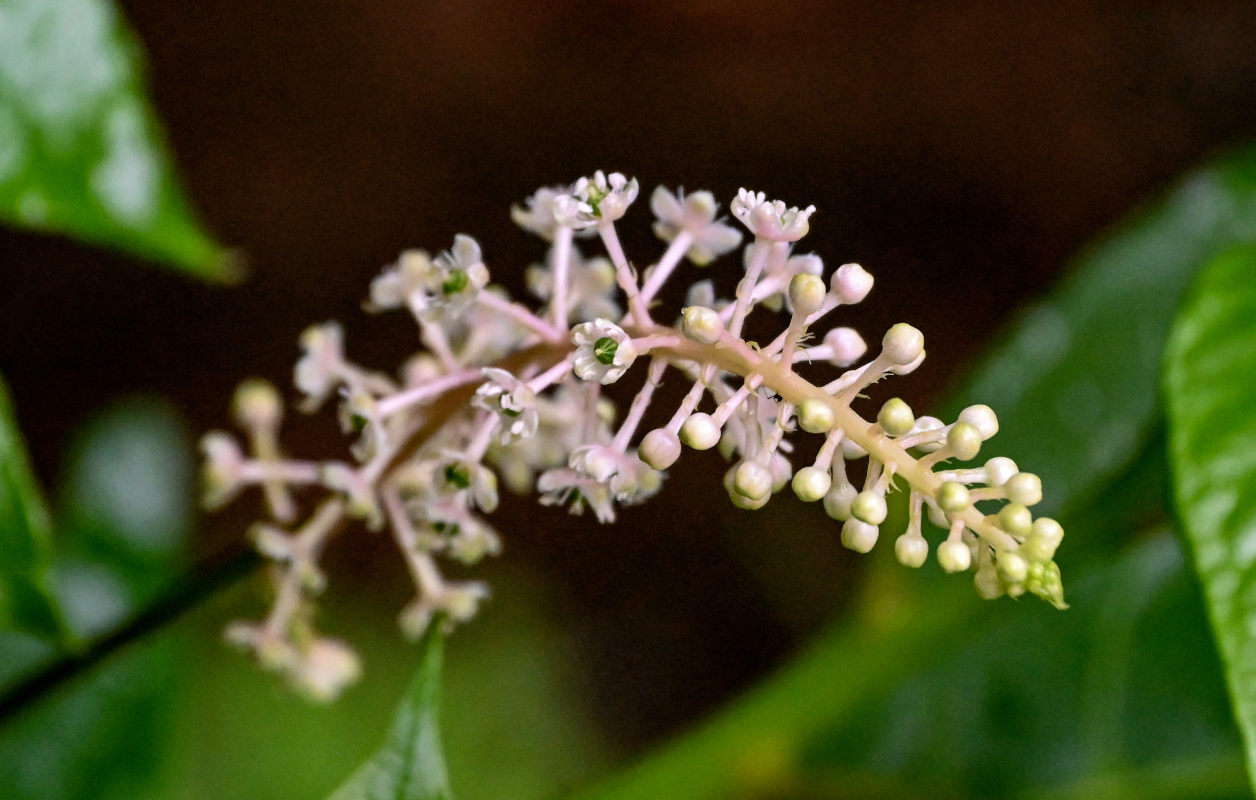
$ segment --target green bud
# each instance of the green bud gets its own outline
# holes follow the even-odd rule
[[[951,513],[961,512],[969,507],[971,503],[968,489],[960,483],[952,481],[947,481],[942,483],[938,490],[936,498],[939,507],[944,511]]]
[[[803,430],[812,433],[829,433],[836,423],[836,416],[833,410],[827,402],[812,397],[803,401],[798,408],[797,416],[799,425]]]
[[[915,417],[910,407],[900,398],[892,398],[883,405],[878,415],[877,420],[885,432],[892,436],[900,436],[909,432],[915,424]]]

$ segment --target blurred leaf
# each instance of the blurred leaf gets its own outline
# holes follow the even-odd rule
[[[1079,607],[1064,614],[1029,603],[980,604],[962,579],[897,581],[898,588],[916,584],[917,597],[880,605],[898,610],[853,621],[840,622],[788,667],[717,718],[595,791],[588,798],[694,798],[900,796],[906,787],[886,782],[870,748],[875,741],[903,743],[900,759],[935,757],[944,761],[915,761],[912,768],[955,791],[986,793],[980,785],[1001,762],[965,742],[972,715],[993,713],[979,741],[1007,741],[1024,760],[1042,747],[1050,761],[1034,764],[1033,780],[1080,782],[1091,769],[1109,770],[1126,749],[1162,753],[1186,745],[1227,762],[1233,725],[1216,711],[1216,698],[1189,681],[1216,682],[1215,654],[1198,635],[1199,604],[1163,537],[1113,562],[1114,545],[1162,516],[1160,463],[1154,454],[1138,461],[1159,430],[1156,387],[1165,339],[1184,288],[1203,262],[1235,242],[1256,241],[1256,148],[1247,148],[1194,173],[1163,199],[1082,257],[1071,275],[1045,299],[1017,315],[1004,342],[993,348],[956,395],[955,410],[970,402],[987,403],[998,411],[1002,426],[990,454],[1008,455],[1043,478],[1045,501],[1034,511],[1059,516],[1067,529],[1087,530],[1109,543],[1079,560],[1070,555],[1071,536],[1061,550],[1067,598]],[[1171,701],[1140,681],[1138,691],[1164,702],[1142,703],[1124,681],[1140,677],[1132,659],[1150,657],[1169,678],[1184,647],[1192,660],[1181,673],[1187,689]],[[1143,582],[1128,597],[1137,620],[1097,611],[1095,598],[1131,574]],[[1044,713],[1032,700],[1041,666],[1015,661],[1036,655],[1061,680]],[[837,784],[797,785],[800,773],[834,768],[841,765]],[[920,719],[921,688],[943,696],[934,719]],[[1076,738],[1076,720],[1061,720],[1055,710],[1087,710],[1087,737]],[[999,681],[985,682],[969,672],[987,658]],[[864,749],[824,749],[847,734]],[[879,724],[907,731],[884,729],[884,740],[866,734]],[[1107,504],[1105,492],[1119,486],[1120,503]],[[1159,570],[1143,576],[1144,558]],[[1082,746],[1102,746],[1098,753],[1081,753]],[[868,602],[884,600],[872,586]]]
[[[254,663],[221,642],[224,621],[256,614],[264,580],[246,581],[218,594],[179,624],[190,642],[190,651],[175,710],[177,730],[167,746],[177,755],[179,773],[167,798],[243,798],[261,800],[325,797],[377,749],[383,730],[413,678],[417,649],[398,634],[394,605],[411,590],[407,577],[387,569],[359,580],[334,584],[320,616],[320,627],[331,635],[344,636],[362,655],[366,677],[335,704],[313,704],[276,680],[263,679]],[[552,612],[539,578],[503,561],[490,566],[495,593],[512,601],[486,604],[473,624],[459,629],[447,643],[442,666],[441,705],[462,712],[444,715],[440,721],[449,778],[460,800],[532,800],[561,797],[613,764],[583,696],[573,640],[579,634]]]
[[[1119,773],[1183,762],[1241,764],[1218,663],[1210,645],[1204,611],[1178,541],[1165,530],[1139,542],[1115,559],[1104,559],[1075,570],[1071,612],[1053,615],[1050,609],[1006,603],[984,615],[981,626],[954,633],[962,644],[949,654],[918,653],[927,663],[886,698],[872,697],[825,734],[812,739],[799,759],[796,779],[836,785],[855,777],[870,787],[895,782],[909,786],[930,786],[932,797],[1012,797],[1054,786],[1084,786],[1086,777],[1104,775],[1113,791]],[[1245,796],[1246,786],[1239,769],[1239,781],[1222,786],[1224,796]],[[848,789],[842,797],[874,797],[878,792]],[[1175,797],[1193,800],[1203,795],[1189,787]]]
[[[451,798],[440,740],[438,720],[441,662],[443,653],[443,635],[439,618],[431,624],[420,645],[420,665],[410,688],[395,716],[386,742],[380,751],[358,769],[348,781],[331,796],[330,800],[445,800]]]
[[[148,603],[181,563],[192,503],[190,443],[172,410],[145,400],[114,406],[89,424],[71,448],[54,569],[56,592],[76,633],[87,636],[110,630]],[[147,795],[163,777],[173,719],[171,703],[180,641],[166,637],[138,642],[14,716],[0,720],[0,796],[10,800],[124,800]],[[12,638],[0,640],[0,660],[10,670],[21,664],[25,673],[45,662],[49,654]]]
[[[1213,261],[1200,276],[1175,325],[1166,358],[1165,387],[1169,411],[1172,462],[1179,512],[1193,549],[1197,568],[1204,585],[1213,625],[1225,663],[1236,716],[1246,740],[1249,767],[1256,776],[1256,602],[1256,407],[1252,392],[1256,376],[1256,246],[1231,250]]]
[[[21,227],[57,233],[126,250],[172,265],[205,278],[231,279],[231,263],[197,223],[180,189],[158,124],[145,98],[142,55],[133,35],[109,0],[5,0],[0,3],[0,220]]]
[[[31,469],[5,384],[0,380],[0,630],[16,630],[52,637],[62,636],[64,630],[50,590],[51,526],[47,508]]]
[[[1256,241],[1256,146],[1234,152],[1187,176],[1176,188],[1081,256],[1070,274],[1049,296],[1016,315],[1005,340],[990,351],[956,395],[961,401],[986,403],[997,411],[1003,423],[994,448],[1043,477],[1044,502],[1034,511],[1054,515],[1070,503],[1090,502],[1131,462],[1158,423],[1158,382],[1164,344],[1180,298],[1193,275],[1217,253],[1238,242]]]
[[[195,486],[191,442],[177,413],[167,404],[148,398],[136,398],[115,405],[89,423],[70,449],[70,464],[59,495],[58,524],[68,535],[59,555],[58,579],[74,580],[71,573],[82,566],[111,573],[122,585],[121,604],[132,610],[144,607],[169,582],[173,569],[181,563],[191,524]],[[102,630],[80,615],[75,617],[94,634]],[[107,602],[101,597],[95,604],[97,610],[80,609],[91,615]]]

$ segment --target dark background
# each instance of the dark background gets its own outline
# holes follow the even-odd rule
[[[390,369],[414,347],[413,327],[404,316],[369,318],[359,310],[370,278],[404,247],[447,248],[459,230],[479,237],[495,279],[519,290],[523,267],[542,256],[542,246],[510,226],[507,208],[541,185],[567,182],[599,168],[635,174],[647,194],[657,184],[712,189],[725,205],[740,185],[818,209],[806,244],[833,265],[859,260],[877,276],[877,291],[848,318],[871,340],[901,318],[924,330],[931,358],[893,389],[925,411],[1018,306],[1048,287],[1078,249],[1187,168],[1229,144],[1256,139],[1256,10],[1251,3],[951,3],[842,6],[813,2],[594,3],[557,0],[548,3],[228,2],[121,4],[150,54],[152,92],[191,196],[210,228],[247,258],[252,276],[235,288],[210,287],[107,253],[33,235],[0,232],[6,289],[0,297],[0,367],[10,381],[38,471],[52,484],[69,433],[103,402],[137,390],[171,397],[197,432],[224,424],[236,381],[256,373],[289,387],[298,334],[309,323],[334,318],[346,323],[349,352],[371,366]],[[713,454],[688,454],[653,504],[627,512],[613,528],[520,501],[499,514],[507,562],[546,575],[551,610],[577,632],[583,669],[611,737],[632,749],[699,715],[778,662],[839,608],[856,570],[823,513],[783,496],[758,515],[732,509],[718,485],[721,464]],[[378,582],[380,614],[395,614],[405,600],[401,570],[382,543],[353,533],[332,555],[332,580]],[[293,419],[287,446],[295,453],[330,453],[341,438],[326,416]],[[203,553],[235,545],[255,508],[247,505],[203,522]],[[641,200],[624,224],[630,254],[639,262],[658,257]]]

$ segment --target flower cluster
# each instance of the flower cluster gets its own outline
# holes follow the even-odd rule
[[[982,597],[1032,593],[1064,608],[1060,572],[1052,558],[1064,532],[1056,521],[1031,514],[1042,495],[1041,481],[1005,457],[976,460],[1000,424],[985,405],[969,406],[952,422],[916,414],[901,398],[890,399],[868,420],[851,406],[872,383],[918,369],[925,357],[923,334],[904,322],[890,327],[871,358],[859,332],[835,326],[816,340],[813,329],[836,308],[861,302],[873,288],[873,277],[858,264],[843,264],[828,275],[820,256],[794,252],[814,213],[742,189],[729,208],[748,233],[735,297],[720,300],[709,281],[695,285],[674,325],[653,319],[658,294],[684,258],[703,267],[742,246],[743,232],[723,219],[710,192],[674,193],[660,186],[651,196],[655,232],[669,246],[640,276],[625,257],[614,226],[638,196],[637,180],[600,172],[565,187],[543,188],[512,211],[516,223],[550,243],[546,260],[526,271],[539,308],[516,301],[492,283],[478,242],[459,234],[448,252],[406,251],[371,284],[369,310],[405,309],[417,325],[421,349],[392,376],[369,370],[345,359],[341,329],[332,322],[306,330],[294,377],[307,412],[338,396],[341,427],[356,439],[346,460],[313,462],[285,458],[277,441],[283,408],[276,390],[257,378],[243,383],[236,395],[234,415],[249,441],[248,455],[231,434],[213,431],[204,438],[206,505],[229,503],[245,486],[260,486],[273,522],[254,527],[254,544],[274,564],[275,604],[263,622],[233,624],[228,636],[314,697],[332,697],[361,670],[352,650],[315,632],[310,608],[325,582],[317,560],[328,539],[350,518],[390,532],[413,578],[415,597],[400,615],[404,632],[417,637],[437,618],[448,626],[471,618],[488,590],[479,582],[446,580],[438,566],[440,556],[469,564],[500,551],[501,539],[487,519],[498,503],[498,484],[612,523],[619,508],[654,496],[684,448],[719,450],[730,463],[723,483],[734,505],[758,510],[787,485],[804,502],[819,502],[840,525],[842,544],[868,553],[880,539],[891,492],[905,492],[909,520],[892,545],[901,564],[920,568],[932,553],[944,571],[970,572]],[[670,369],[689,387],[664,425],[639,430],[664,376]],[[772,341],[751,346],[741,335],[749,315],[759,309],[786,312],[784,327]],[[604,387],[640,373],[641,386],[621,417]],[[290,492],[294,486],[321,486],[325,499],[301,522]],[[807,464],[790,461],[797,430],[819,437],[818,453]],[[583,254],[576,239],[596,236],[606,257]],[[926,539],[925,518],[944,531],[934,546]]]

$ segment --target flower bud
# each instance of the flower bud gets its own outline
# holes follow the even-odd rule
[[[234,412],[237,420],[241,425],[250,430],[273,428],[278,425],[282,417],[282,401],[277,391],[271,383],[261,378],[251,378],[241,383],[235,393],[233,400]]]
[[[743,510],[757,510],[765,506],[768,501],[771,497],[771,493],[758,498],[751,498],[734,491],[729,492],[730,500],[734,506]]]
[[[801,403],[797,412],[798,424],[805,431],[811,433],[828,433],[836,423],[836,415],[828,402],[814,398],[809,398]]]
[[[643,439],[638,449],[638,455],[646,464],[656,470],[668,469],[678,459],[681,449],[681,444],[678,436],[665,428],[659,428],[649,432]]]
[[[896,375],[908,375],[915,371],[924,361],[926,353],[922,350],[917,357],[907,364],[895,365],[890,367],[890,372]]]
[[[999,553],[997,561],[997,567],[999,575],[1006,584],[1018,584],[1023,582],[1028,574],[1028,564],[1025,558],[1017,552],[1011,551],[1004,551]]]
[[[986,474],[985,483],[990,486],[997,487],[1004,485],[1008,479],[1020,470],[1012,459],[1004,457],[993,457],[986,462],[984,468]]]
[[[841,534],[841,541],[844,546],[859,553],[869,553],[875,545],[879,535],[879,530],[876,525],[866,523],[852,517],[844,522]]]
[[[818,310],[823,303],[827,293],[823,280],[815,275],[807,273],[801,273],[793,276],[789,285],[789,297],[795,314],[804,317],[808,316]]]
[[[822,499],[828,492],[832,484],[831,476],[828,470],[812,466],[802,468],[793,476],[792,487],[797,497],[804,502],[812,502]]]
[[[895,542],[895,554],[898,561],[905,566],[916,568],[922,567],[928,557],[929,549],[927,541],[920,534],[906,533],[897,538]]]
[[[937,559],[940,566],[948,573],[954,573],[966,571],[972,566],[972,554],[968,545],[959,540],[948,539],[940,544],[937,549]]]
[[[1020,472],[1008,479],[1004,486],[1007,497],[1009,501],[1027,506],[1035,505],[1042,500],[1042,489],[1041,482],[1038,476],[1032,473]]]
[[[834,294],[841,303],[848,305],[856,304],[862,301],[870,291],[874,282],[874,277],[860,265],[855,263],[841,265],[831,277],[831,287]]]
[[[1026,506],[1018,503],[1008,503],[1001,508],[997,516],[999,527],[1008,533],[1018,537],[1023,537],[1029,535],[1033,522],[1032,514]]]
[[[969,492],[965,486],[957,482],[951,481],[944,481],[938,489],[936,499],[939,507],[944,511],[951,513],[960,512],[968,508],[971,504]]]
[[[1005,593],[1003,582],[1000,578],[997,570],[992,563],[986,562],[979,567],[974,576],[974,586],[979,596],[987,600],[997,599]]]
[[[744,461],[736,467],[733,483],[733,490],[749,499],[759,499],[771,494],[773,486],[773,477],[770,470],[765,466],[756,461]]]
[[[851,327],[838,327],[830,330],[824,336],[823,343],[831,349],[830,361],[836,366],[844,367],[852,365],[866,353],[867,346],[861,335]]]
[[[878,422],[886,433],[893,436],[899,436],[908,433],[915,424],[915,417],[910,407],[900,398],[889,399],[882,407],[877,418]]]
[[[852,485],[848,483],[840,483],[832,486],[823,499],[825,511],[829,517],[839,521],[845,521],[851,517],[851,506],[859,491]]]
[[[681,426],[679,439],[686,445],[697,450],[707,450],[714,446],[720,441],[721,429],[711,416],[705,413],[699,412],[691,415]]]
[[[1062,540],[1064,533],[1062,526],[1054,519],[1047,517],[1040,517],[1033,522],[1032,534],[1041,537],[1048,543],[1054,547],[1058,547]]]
[[[851,505],[851,513],[853,517],[871,525],[880,525],[885,519],[888,512],[887,503],[882,495],[874,491],[866,490],[859,493],[854,499]]]
[[[958,420],[974,426],[980,434],[983,441],[991,438],[998,432],[999,426],[997,415],[989,406],[981,404],[967,406],[959,415]]]
[[[704,344],[712,344],[719,339],[724,330],[724,325],[718,313],[709,308],[701,306],[690,306],[682,310],[682,331],[689,338]]]
[[[907,365],[918,359],[923,352],[924,344],[923,335],[919,330],[907,323],[897,323],[888,330],[883,339],[883,354],[894,365]]]
[[[947,436],[947,445],[956,458],[962,461],[967,461],[976,457],[980,450],[982,440],[979,431],[973,425],[963,422],[958,422],[949,429]]]
[[[1019,551],[1029,562],[1047,563],[1054,557],[1056,546],[1042,535],[1030,534],[1022,544]]]

